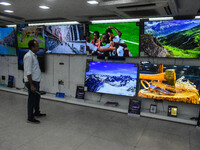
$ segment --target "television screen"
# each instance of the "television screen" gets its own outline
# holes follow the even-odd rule
[[[157,57],[162,57],[183,58],[199,58],[200,56],[200,19],[195,19],[191,20],[182,20],[160,21],[155,21],[145,22],[144,25],[144,35],[139,36],[141,37],[140,44],[141,52],[143,51],[146,56]]]
[[[78,25],[69,25],[51,26],[45,26],[45,35],[46,47],[47,53],[62,54],[86,54],[86,44],[84,32],[85,30],[85,25],[81,24],[76,24]]]
[[[24,56],[29,50],[30,49],[19,49],[17,50],[18,62],[18,69],[20,70],[24,70],[24,64],[23,60]],[[45,72],[45,51],[44,49],[40,49],[36,54],[38,59],[39,65],[42,72]]]
[[[139,27],[136,22],[128,22],[126,23],[115,23],[95,24],[90,24],[89,27],[89,32],[86,38],[88,51],[89,51],[89,54],[96,55],[114,56],[131,57],[138,57],[139,55]]]
[[[18,25],[17,28],[17,36],[18,48],[22,48],[26,49],[30,47],[28,47],[28,42],[33,39],[37,40],[41,49],[43,48],[43,49],[45,48],[45,44],[44,33],[43,26],[30,26],[22,25]]]
[[[10,27],[8,28],[0,28],[0,55],[16,55],[16,47],[15,32],[14,28]]]
[[[200,76],[199,78],[200,71],[200,67],[196,66],[183,66],[156,64],[152,64],[148,62],[141,62],[140,69],[140,76],[139,74],[140,82],[140,89],[138,93],[139,97],[156,99],[157,100],[164,100],[180,102],[191,103],[196,104],[200,104],[199,92],[200,88]]]
[[[136,96],[137,77],[138,73],[138,68],[136,64],[130,63],[121,63],[101,62],[89,62],[87,63],[88,65],[86,70],[85,87],[86,85],[88,91],[90,92],[94,92],[112,94],[119,95],[132,96]]]

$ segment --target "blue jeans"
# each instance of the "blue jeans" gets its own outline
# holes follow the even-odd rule
[[[34,118],[34,114],[39,114],[40,112],[40,106],[39,108],[40,102],[40,95],[36,93],[34,93],[31,91],[29,82],[25,82],[25,85],[28,89],[28,103],[27,107],[28,115],[28,119],[32,119]],[[37,91],[39,92],[40,84],[39,86],[40,82],[33,81],[33,84]]]

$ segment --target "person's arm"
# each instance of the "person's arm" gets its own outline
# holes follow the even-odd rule
[[[36,88],[34,86],[32,81],[32,77],[31,74],[29,75],[27,75],[28,81],[29,82],[31,91],[34,93],[36,92]]]
[[[98,48],[97,50],[101,52],[110,51],[116,50],[116,47],[110,47],[108,48]]]
[[[114,29],[118,36],[121,37],[122,35],[122,33],[116,28],[112,26],[109,26],[109,28]]]
[[[121,46],[125,48],[127,47],[127,44],[125,43],[118,43],[120,47]]]
[[[111,44],[113,47],[117,47],[122,46],[124,48],[128,47],[127,46],[127,44],[125,43],[119,43],[112,41]]]

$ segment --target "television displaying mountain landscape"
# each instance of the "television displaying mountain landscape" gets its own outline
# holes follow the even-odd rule
[[[195,19],[191,20],[182,20],[160,21],[155,21],[145,22],[144,25],[144,34],[140,36],[140,48],[142,55],[140,56],[162,57],[183,58],[199,58],[200,56],[200,19]]]
[[[83,24],[76,24],[72,25],[55,25],[45,26],[45,35],[46,47],[47,53],[58,54],[86,54],[86,47],[85,32],[84,34],[85,29],[85,25]]]
[[[88,47],[92,54],[93,55],[100,55],[111,56],[130,57],[138,57],[139,55],[139,27],[136,22],[127,22],[125,23],[113,23],[93,24],[89,24],[90,40],[91,41],[87,41]],[[100,40],[102,40],[105,35],[106,31],[110,28],[112,31],[114,36],[117,37],[117,36],[119,37],[114,39],[116,40],[111,39],[111,37],[106,38],[109,40],[104,40],[103,42],[98,49],[96,48],[95,50],[94,45],[97,47],[98,47],[98,43],[94,43],[94,37],[93,39],[94,33],[98,32]],[[110,50],[108,49],[112,47],[115,47],[115,50]],[[112,41],[116,43],[112,45],[110,44]],[[101,51],[103,48],[107,48],[107,50]],[[93,45],[90,44],[92,43]]]
[[[191,66],[183,65],[185,66],[174,65],[154,64],[147,62],[143,61],[140,65],[140,76],[139,74],[140,83],[139,85],[140,89],[137,96],[150,99],[171,101],[189,103],[196,104],[200,104],[200,99],[199,95],[200,87],[200,76],[199,78],[200,71],[200,67],[198,66]]]
[[[102,93],[119,95],[130,96],[136,96],[137,79],[138,73],[138,68],[136,64],[130,63],[123,63],[103,62],[88,62],[87,65],[85,81],[85,86],[87,87],[87,91],[92,92]]]
[[[10,27],[6,28],[0,28],[0,55],[16,55],[16,45],[15,32],[14,28]]]

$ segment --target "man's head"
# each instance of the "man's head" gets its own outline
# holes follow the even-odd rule
[[[94,31],[93,35],[93,39],[99,39],[99,32],[98,31]]]
[[[28,44],[30,50],[34,53],[38,52],[40,47],[39,48],[39,44],[36,40],[32,39],[34,40],[30,40]]]
[[[103,33],[105,34],[102,34],[102,40],[103,42],[110,43],[109,36],[107,33]]]
[[[108,28],[106,31],[107,35],[108,34],[111,39],[112,37],[113,39],[114,35],[111,28]]]

